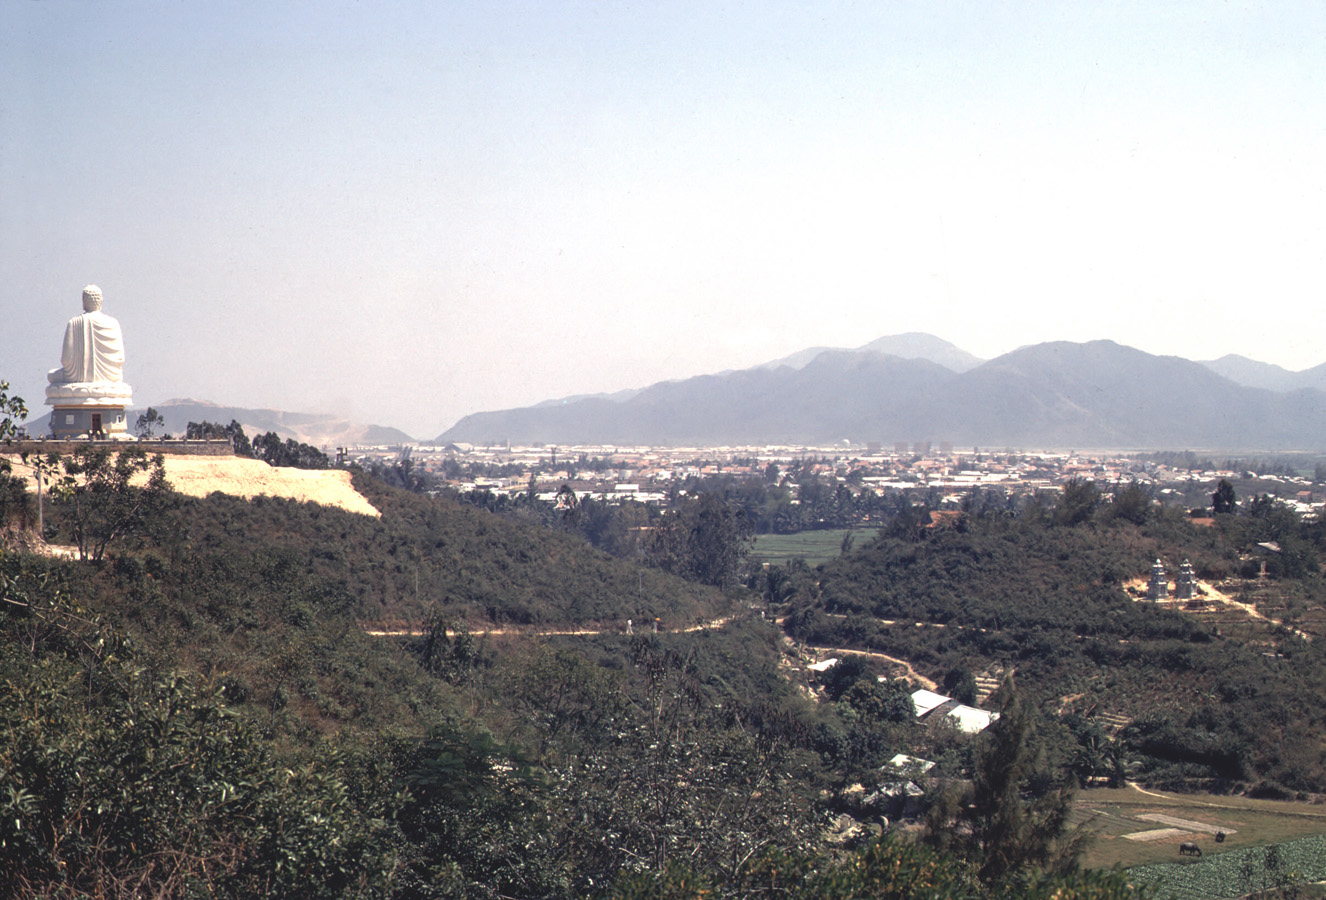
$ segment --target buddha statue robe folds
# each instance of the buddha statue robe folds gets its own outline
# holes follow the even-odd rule
[[[101,311],[102,295],[98,286],[90,285],[83,290],[83,314],[69,320],[64,335],[60,367],[48,372],[47,404],[56,405],[126,405],[131,396],[131,389],[122,379],[125,354],[122,332],[118,320]]]
[[[122,333],[118,321],[100,310],[101,302],[100,292],[93,285],[84,291],[84,313],[71,319],[66,326],[60,368],[48,372],[48,382],[55,383],[121,382],[125,357]]]

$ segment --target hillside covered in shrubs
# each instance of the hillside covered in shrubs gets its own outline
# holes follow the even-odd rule
[[[934,520],[905,504],[885,535],[820,568],[756,569],[725,592],[598,552],[573,534],[394,489],[360,475],[355,483],[382,513],[373,518],[291,501],[126,493],[132,513],[98,561],[55,558],[27,550],[19,533],[0,554],[0,879],[20,897],[856,897],[860,896],[1129,897],[1123,876],[1081,872],[1066,815],[1075,785],[1126,777],[1154,783],[1287,793],[1320,789],[1319,721],[1292,701],[1320,690],[1316,643],[1263,623],[1214,621],[1130,599],[1124,587],[1157,557],[1189,556],[1206,578],[1240,575],[1245,547],[1280,527],[1281,546],[1301,553],[1295,572],[1279,563],[1274,575],[1304,613],[1318,600],[1314,531],[1298,522],[1231,519],[1207,529],[1149,509],[1139,522],[1096,506],[1069,521],[1062,507]],[[810,676],[788,636],[804,643],[882,650],[954,689],[991,670],[1015,673],[986,704],[1005,713],[984,735],[970,735],[916,720],[908,684],[886,663],[850,656],[821,680]],[[98,526],[96,497],[59,496],[44,511],[54,541]],[[886,765],[899,752],[935,761],[920,810],[890,800],[909,776]]]
[[[1326,721],[1315,699],[1326,690],[1326,655],[1322,643],[1326,589],[1316,564],[1323,541],[1323,528],[1267,503],[1244,516],[1224,515],[1195,524],[1183,511],[1147,507],[1136,520],[1095,501],[1073,515],[1071,489],[1056,507],[982,512],[978,505],[937,525],[926,518],[897,519],[879,538],[803,577],[787,608],[787,632],[810,643],[876,650],[899,657],[952,686],[984,671],[1015,672],[1019,690],[1074,730],[1085,748],[1108,748],[1109,758],[1078,760],[1083,776],[1117,774],[1176,789],[1248,790],[1272,796],[1326,792],[1326,762],[1320,744]],[[1172,578],[1183,561],[1190,561],[1201,584],[1194,603],[1147,602],[1140,582],[1156,559],[1164,559]],[[1230,594],[1240,608],[1203,594],[1207,589]]]

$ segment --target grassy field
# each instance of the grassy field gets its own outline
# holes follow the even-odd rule
[[[1196,842],[1205,857],[1316,835],[1326,835],[1326,805],[1275,801],[1211,795],[1179,795],[1128,788],[1081,791],[1077,799],[1072,819],[1098,835],[1082,862],[1091,867],[1136,866],[1179,861],[1178,848],[1181,842]],[[1176,833],[1149,840],[1132,840],[1123,836],[1172,827]],[[1227,832],[1225,841],[1217,844],[1214,834],[1195,827],[1178,826],[1163,819],[1169,818]]]
[[[833,529],[808,531],[787,535],[757,535],[751,551],[751,558],[760,563],[784,564],[793,559],[802,559],[811,567],[840,556],[842,543],[846,535],[853,534],[855,543],[859,545],[874,538],[878,530],[873,528],[857,529]]]

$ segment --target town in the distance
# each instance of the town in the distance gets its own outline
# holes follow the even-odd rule
[[[706,480],[757,481],[783,489],[789,506],[802,506],[802,484],[812,484],[805,497],[808,508],[793,530],[870,524],[874,506],[889,492],[919,492],[936,509],[960,509],[974,491],[997,495],[1012,506],[1040,491],[1058,491],[1071,479],[1096,482],[1107,495],[1112,486],[1143,485],[1156,501],[1195,508],[1210,507],[1212,493],[1222,479],[1237,485],[1242,496],[1263,496],[1305,515],[1319,514],[1326,503],[1326,466],[1310,454],[1268,454],[1264,456],[1213,456],[1190,452],[1028,451],[917,445],[828,447],[787,446],[686,448],[575,446],[492,447],[413,445],[350,448],[347,459],[372,468],[407,466],[430,483],[429,490],[516,498],[527,495],[553,503],[569,489],[580,499],[666,505],[670,497]]]

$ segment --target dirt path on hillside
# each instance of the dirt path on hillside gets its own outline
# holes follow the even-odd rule
[[[638,626],[632,625],[629,633],[627,626],[618,626],[609,628],[555,629],[530,629],[519,627],[507,627],[476,629],[467,631],[472,635],[515,635],[531,637],[570,636],[591,636],[604,634],[651,633],[653,623],[645,622]],[[661,633],[692,633],[705,630],[714,630],[720,628],[733,621],[737,617],[733,615],[680,628],[659,628]],[[421,636],[425,633],[421,630],[368,630],[363,633],[372,636],[398,637]]]
[[[544,629],[532,630],[523,628],[507,627],[469,630],[470,635],[518,635],[530,637],[571,636],[591,636],[603,634],[621,634],[627,631],[625,625],[611,628],[583,629]],[[804,644],[804,648],[818,653],[839,654],[852,654],[885,661],[903,668],[908,677],[930,690],[937,690],[937,683],[916,671],[908,661],[878,652]],[[733,615],[681,628],[659,628],[662,633],[692,633],[704,630],[718,629],[735,620],[737,616]],[[422,630],[366,630],[365,635],[384,637],[415,637],[424,635]],[[641,634],[650,633],[651,623],[643,623],[636,631]]]
[[[1171,799],[1165,795],[1147,790],[1143,788],[1135,782],[1129,781],[1125,781],[1126,786],[1146,796],[1164,799]]]
[[[867,651],[848,648],[839,648],[808,644],[802,644],[807,650],[813,650],[817,653],[825,653],[831,655],[851,654],[885,661],[902,667],[907,672],[907,677],[918,682],[924,687],[930,690],[937,690],[937,683],[917,672],[908,661],[875,651]]]
[[[880,659],[900,666],[904,668],[908,677],[920,683],[929,690],[937,690],[937,683],[919,674],[908,661],[875,651],[866,651],[849,648],[841,648],[807,644],[800,645],[818,653],[838,654],[843,653],[851,653],[872,658]],[[878,620],[890,624],[907,624],[921,626],[926,623],[903,623],[896,620]],[[785,621],[785,617],[779,617],[773,621],[781,628]],[[783,640],[788,644],[795,644],[794,640],[784,633]]]
[[[1198,807],[1246,812],[1250,807],[1244,805],[1193,799],[1203,795],[1162,793],[1145,789],[1133,781],[1126,781],[1125,786],[1146,797],[1167,801],[1183,807]],[[1276,810],[1277,814],[1315,819],[1326,819],[1326,808],[1319,812],[1306,808],[1306,804],[1298,803],[1302,808],[1290,810]],[[1088,805],[1098,801],[1094,799],[1086,801]],[[1118,803],[1117,799],[1109,802]],[[1146,802],[1139,799],[1139,803]]]

